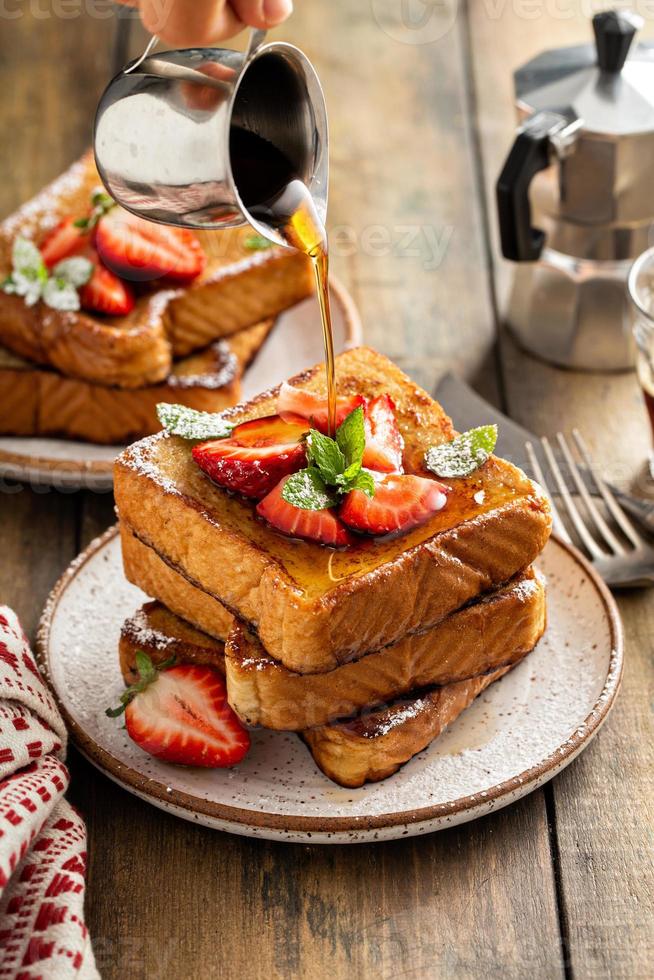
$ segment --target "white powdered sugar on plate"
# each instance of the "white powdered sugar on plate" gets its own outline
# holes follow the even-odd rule
[[[512,802],[551,778],[584,748],[603,722],[618,689],[622,663],[620,628],[612,598],[583,560],[557,541],[551,541],[536,565],[548,581],[548,630],[533,653],[497,683],[492,684],[445,733],[389,779],[354,790],[337,787],[318,770],[307,748],[295,734],[259,730],[253,733],[252,750],[234,770],[200,770],[171,766],[148,756],[132,743],[120,723],[105,716],[105,707],[116,703],[122,688],[117,649],[121,625],[145,601],[142,593],[124,579],[118,537],[111,531],[82,556],[57,587],[43,616],[38,653],[80,748],[105,773],[137,795],[184,818],[240,834],[295,841],[340,842],[390,839],[410,834],[422,834],[471,819]]]

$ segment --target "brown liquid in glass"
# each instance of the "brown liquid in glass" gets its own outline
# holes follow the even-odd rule
[[[326,230],[318,214],[310,192],[302,180],[295,174],[292,166],[284,154],[268,141],[246,130],[234,128],[230,137],[230,150],[232,169],[240,197],[250,214],[259,222],[276,230],[287,243],[308,255],[313,265],[322,326],[326,368],[329,434],[333,437],[335,433],[336,409],[336,389],[333,338],[328,282],[328,243]]]

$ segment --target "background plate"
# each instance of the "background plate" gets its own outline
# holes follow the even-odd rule
[[[37,645],[39,661],[79,748],[104,773],[141,798],[192,821],[244,835],[303,842],[356,842],[422,834],[472,819],[518,799],[550,779],[586,746],[606,717],[617,692],[622,672],[622,635],[614,599],[584,559],[570,548],[552,539],[537,563],[548,579],[548,630],[534,652],[503,679],[493,685],[441,736],[389,779],[357,790],[339,788],[318,770],[305,746],[293,733],[254,731],[251,753],[233,770],[183,769],[146,756],[128,737],[120,722],[105,717],[105,708],[116,703],[123,686],[118,666],[117,647],[121,624],[144,600],[143,593],[124,579],[117,531],[111,528],[76,559],[54,589],[42,617]]]
[[[45,485],[70,489],[109,490],[112,486],[113,461],[123,446],[102,446],[69,440],[29,437],[0,437],[0,477],[19,480],[34,486]],[[311,297],[280,314],[275,326],[242,380],[243,401],[281,382],[287,378],[324,359],[321,330],[316,299]],[[330,285],[335,348],[337,352],[363,342],[360,319],[354,303],[344,286],[332,277]]]

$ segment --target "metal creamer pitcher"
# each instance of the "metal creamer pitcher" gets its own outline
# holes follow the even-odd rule
[[[328,132],[325,102],[317,74],[304,54],[292,45],[280,42],[264,43],[265,31],[253,31],[246,52],[215,48],[197,48],[148,54],[127,66],[109,84],[99,102],[94,127],[94,148],[97,167],[108,192],[127,210],[149,220],[196,229],[217,229],[249,223],[258,231],[281,244],[286,244],[277,230],[249,211],[280,191],[290,179],[301,179],[308,187],[321,220],[325,218],[328,188]],[[262,160],[243,157],[243,135],[247,146],[268,148],[283,166],[267,167]]]

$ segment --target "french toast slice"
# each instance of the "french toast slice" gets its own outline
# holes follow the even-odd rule
[[[122,528],[123,556],[132,574],[132,579],[142,590],[170,608],[183,619],[225,641],[225,660],[229,702],[244,722],[273,729],[296,731],[325,724],[336,718],[352,716],[368,706],[403,696],[415,689],[454,683],[515,664],[534,648],[546,627],[545,588],[541,577],[530,568],[507,583],[447,617],[432,629],[409,635],[387,647],[325,673],[303,674],[290,671],[265,653],[255,635],[236,619],[225,617],[219,603],[183,579],[155,553]]]
[[[358,787],[369,781],[378,781],[391,775],[444,731],[484,689],[511,669],[506,667],[483,676],[423,692],[368,711],[354,718],[317,727],[300,733],[316,763],[328,778],[343,786]],[[157,602],[148,602],[123,624],[119,644],[120,669],[127,685],[139,680],[135,664],[136,651],[144,651],[155,664],[174,656],[177,663],[192,663],[213,666],[224,674],[224,645],[191,626]]]
[[[172,372],[173,360],[281,312],[313,292],[312,271],[307,257],[292,249],[277,246],[252,249],[247,246],[253,234],[249,227],[197,233],[208,260],[204,271],[189,286],[173,288],[162,284],[142,291],[133,310],[125,316],[114,317],[54,310],[40,302],[29,308],[21,297],[0,292],[0,343],[17,354],[39,364],[51,365],[63,374],[100,384],[131,388],[161,382]],[[27,237],[39,244],[50,230],[66,217],[86,215],[93,190],[102,184],[89,151],[67,171],[0,224],[0,276],[2,280],[10,273],[12,244],[17,236]]]
[[[265,650],[291,670],[304,673],[328,671],[398,640],[406,634],[432,626],[470,600],[528,567],[545,545],[551,529],[551,515],[544,494],[518,468],[494,456],[469,477],[452,481],[446,506],[422,526],[392,539],[362,539],[356,546],[338,551],[283,536],[256,517],[253,505],[216,487],[193,462],[190,442],[163,433],[134,444],[116,459],[114,478],[115,496],[121,522],[182,576],[221,603],[256,631]],[[365,347],[341,353],[336,359],[338,392],[373,397],[387,392],[395,403],[397,420],[405,442],[404,467],[408,473],[424,474],[424,452],[431,446],[454,438],[455,432],[444,410],[385,357]],[[276,394],[269,391],[229,412],[230,420],[241,421],[274,413]],[[292,384],[325,393],[324,366],[320,365],[290,380]]]
[[[222,642],[226,640],[233,623],[233,617],[219,601],[193,585],[170,566],[151,548],[145,545],[121,522],[120,529],[123,564],[126,577],[148,595],[162,603],[178,616],[205,633]]]
[[[213,344],[203,351],[177,361],[167,379],[161,383],[140,388],[115,388],[65,376],[54,370],[37,366],[0,347],[0,434],[20,436],[51,436],[86,441],[97,444],[120,445],[161,430],[155,409],[159,402],[180,403],[200,411],[219,412],[238,403],[241,393],[241,376],[254,358],[273,326],[275,320],[269,319]]]
[[[369,706],[403,696],[417,689],[456,684],[516,664],[533,649],[544,632],[546,620],[544,583],[531,568],[500,588],[492,591],[442,620],[433,628],[406,636],[387,647],[325,673],[309,674],[292,672],[265,653],[254,634],[235,619],[225,646],[226,673],[230,704],[245,723],[274,729],[296,731],[323,725],[337,718],[348,717]]]

